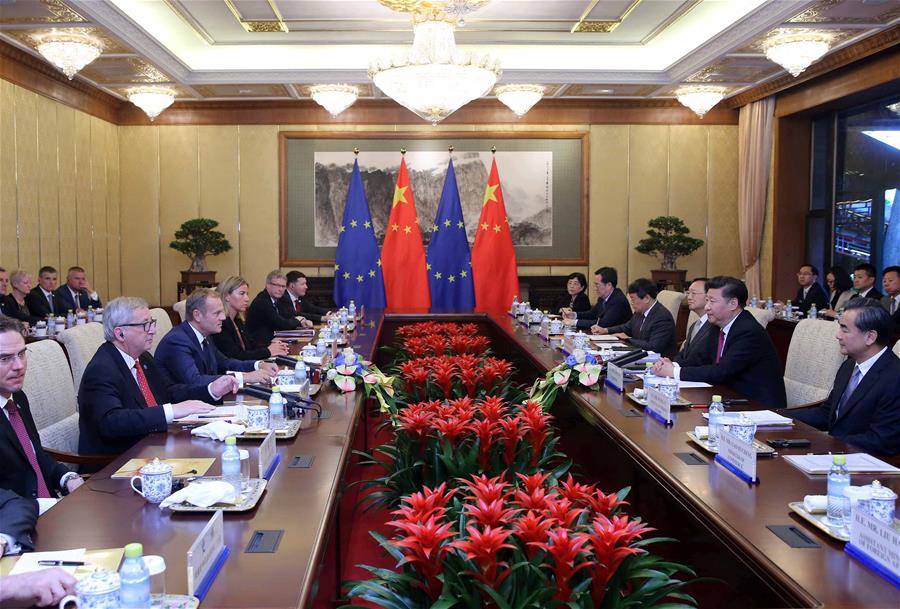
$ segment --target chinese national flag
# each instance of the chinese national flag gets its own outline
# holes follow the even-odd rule
[[[424,248],[405,160],[401,160],[391,211],[388,221],[381,256],[388,308],[392,310],[407,309],[427,309],[431,306]]]
[[[519,286],[517,272],[517,264],[502,193],[496,160],[494,158],[486,189],[474,245],[471,255],[476,302],[476,309],[486,311],[504,311],[508,309],[513,298],[519,294]]]

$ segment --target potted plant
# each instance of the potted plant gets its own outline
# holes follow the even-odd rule
[[[635,248],[638,252],[655,256],[660,259],[662,269],[650,271],[655,282],[676,284],[683,286],[686,276],[686,270],[677,270],[677,258],[691,254],[703,245],[703,240],[689,236],[690,230],[679,217],[672,216],[662,216],[651,219],[648,223],[647,237],[641,240]]]
[[[175,234],[175,240],[170,243],[171,248],[184,254],[191,258],[191,268],[187,271],[182,271],[182,282],[188,284],[215,283],[215,271],[207,271],[205,257],[209,255],[215,255],[229,251],[231,246],[224,234],[216,229],[218,222],[207,218],[196,218],[184,222]]]

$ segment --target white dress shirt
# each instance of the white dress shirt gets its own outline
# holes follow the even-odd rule
[[[189,327],[193,330],[194,334],[197,339],[201,349],[201,351],[205,350],[204,342],[206,339],[206,345],[209,346],[209,342],[205,336],[196,329],[192,322],[188,322]],[[227,371],[227,374],[234,376],[242,387],[244,383],[243,373],[239,371]],[[254,370],[258,370],[262,360],[254,361]]]
[[[724,333],[724,338],[722,344],[723,353],[725,344],[727,342],[728,336],[730,329],[740,313],[734,317],[726,326],[721,329],[721,332]],[[673,362],[673,376],[675,380],[680,382],[680,364]],[[705,318],[709,316],[704,315]]]

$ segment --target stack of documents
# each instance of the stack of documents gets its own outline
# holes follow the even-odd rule
[[[900,469],[870,455],[863,453],[846,454],[846,467],[851,474],[856,473],[877,474],[881,475],[890,474],[900,474]],[[805,473],[814,475],[819,474],[827,474],[832,465],[832,454],[809,454],[807,455],[785,455],[784,459]]]
[[[729,417],[743,415],[752,420],[758,427],[789,426],[793,426],[795,422],[791,418],[780,415],[770,410],[748,411],[729,411],[725,412],[724,416]],[[703,418],[708,418],[708,413],[703,413]]]

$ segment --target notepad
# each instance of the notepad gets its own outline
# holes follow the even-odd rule
[[[215,461],[215,458],[174,458],[170,459],[161,459],[173,467],[173,477],[182,477],[191,475],[202,476],[206,473]],[[114,479],[130,478],[134,476],[140,475],[140,468],[146,464],[151,462],[153,458],[136,458],[128,461],[110,477]]]
[[[870,455],[863,453],[846,454],[846,467],[850,473],[863,473],[884,475],[891,474],[900,474],[900,469]],[[784,459],[805,473],[813,475],[822,474],[827,474],[832,465],[832,454],[809,454],[807,455],[784,455]]]
[[[9,574],[14,575],[42,570],[50,567],[38,565],[38,561],[48,560],[71,561],[84,561],[86,548],[61,551],[31,552],[22,554],[16,562]],[[72,574],[76,571],[76,566],[66,566],[61,568]]]
[[[760,410],[758,411],[727,411],[724,416],[736,416],[743,415],[751,420],[759,427],[774,426],[792,426],[794,423],[793,419],[778,414],[770,410]],[[703,413],[703,418],[708,418],[708,413]]]
[[[617,342],[621,340],[621,339],[615,336],[611,335],[590,335],[589,339],[594,342]]]
[[[215,407],[213,410],[205,413],[193,413],[187,416],[175,420],[176,423],[183,424],[189,424],[199,423],[203,424],[219,420],[222,420],[230,422],[235,419],[240,418],[240,408],[236,405]]]
[[[708,383],[696,381],[683,381],[679,380],[678,383],[679,389],[704,388],[708,388],[713,386]]]

